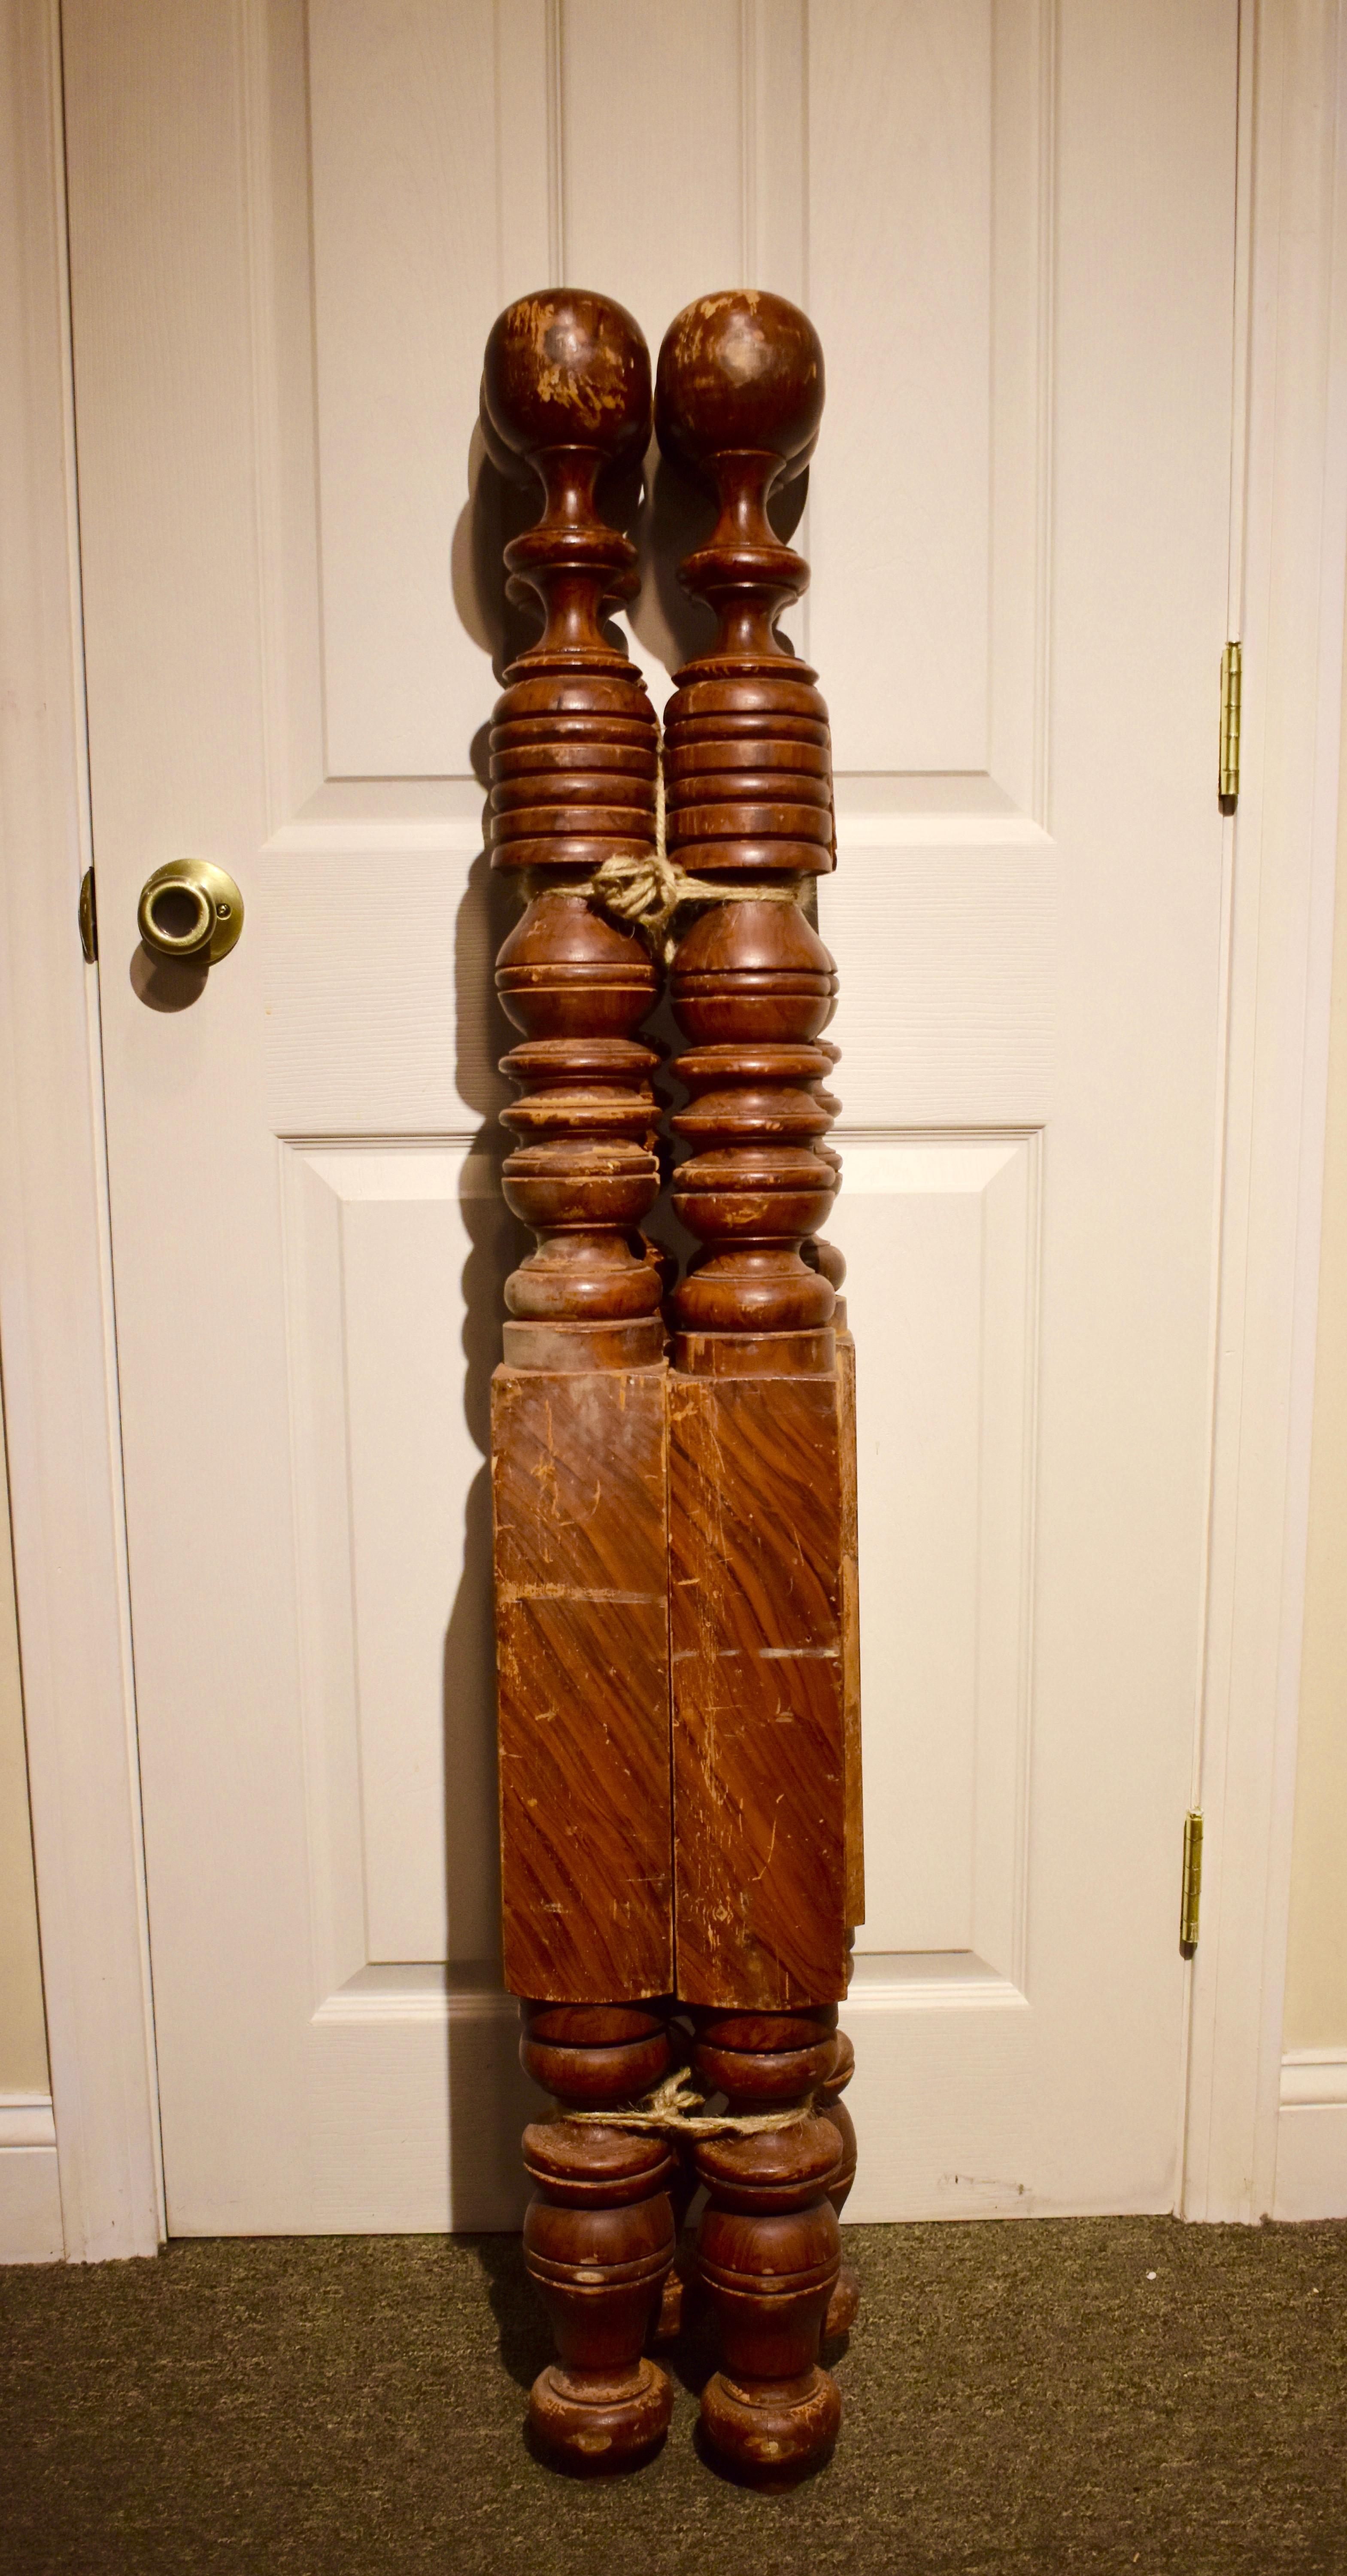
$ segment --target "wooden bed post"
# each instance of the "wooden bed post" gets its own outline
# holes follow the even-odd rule
[[[537,2438],[578,2465],[609,2468],[653,2446],[670,2421],[669,2381],[641,2349],[665,2301],[689,2146],[707,2196],[695,2267],[719,2324],[722,2363],[701,2398],[706,2437],[739,2472],[781,2482],[820,2464],[836,2438],[841,2400],[819,2352],[856,2314],[855,2285],[841,2272],[838,2218],[855,2170],[855,2134],[839,2100],[853,2061],[836,2021],[862,1901],[853,1375],[836,1252],[818,1239],[839,1182],[828,1083],[836,976],[802,896],[835,861],[827,712],[810,672],[774,632],[808,570],[770,529],[767,497],[808,461],[822,414],[822,354],[806,317],[776,297],[745,293],[704,298],[676,320],[661,351],[657,413],[661,441],[716,489],[720,523],[682,575],[720,618],[715,646],[679,672],[662,752],[668,849],[658,845],[656,724],[637,671],[602,635],[601,605],[634,589],[634,549],[601,516],[600,473],[643,452],[650,420],[649,357],[632,317],[604,298],[561,289],[510,306],[489,336],[483,391],[483,432],[500,470],[538,477],[543,517],[505,550],[512,578],[542,602],[543,638],[511,665],[492,731],[493,866],[519,876],[528,908],[499,955],[497,985],[524,1039],[503,1061],[521,1090],[503,1185],[539,1244],[508,1282],[504,1361],[493,1382],[493,1473],[505,1975],[524,2007],[523,2064],[556,2099],[558,2116],[527,2129],[526,2260],[551,2314],[561,2358],[534,2383],[529,2414]],[[674,1066],[690,1097],[671,1125],[693,1151],[674,1173],[673,1207],[704,1248],[670,1298],[668,1363],[660,1261],[637,1231],[659,1194],[652,1050],[636,1039],[663,980],[641,935],[695,910],[673,956],[671,999],[690,1046]],[[700,2102],[675,2083],[673,2009],[691,2023]]]
[[[482,424],[493,461],[542,485],[543,517],[505,550],[515,596],[521,584],[542,602],[544,635],[510,666],[491,734],[493,867],[515,876],[527,908],[499,954],[497,987],[524,1040],[503,1061],[524,1096],[503,1116],[519,1142],[504,1164],[505,1196],[539,1243],[508,1283],[503,1365],[493,1379],[493,1475],[505,1980],[524,2001],[523,2061],[563,2114],[525,2130],[524,2156],[536,2192],[524,2226],[527,2262],[551,2316],[561,2358],[535,2382],[529,2416],[537,2437],[579,2464],[613,2465],[658,2441],[670,2419],[670,2383],[641,2350],[674,2253],[673,2156],[663,2138],[564,2118],[632,2100],[671,2065],[667,2002],[672,1986],[668,1721],[666,1369],[659,1266],[637,1231],[660,1190],[650,1073],[658,1058],[633,1035],[656,1001],[660,979],[643,939],[588,903],[584,890],[605,861],[654,855],[657,751],[656,721],[637,671],[600,633],[600,607],[635,589],[634,548],[599,515],[601,471],[643,455],[650,427],[650,360],[640,330],[619,304],[561,289],[513,304],[494,325],[486,350]]]
[[[855,1924],[861,1919],[853,1408],[849,1356],[837,1349],[839,1256],[816,1241],[838,1185],[838,1157],[825,1141],[836,1107],[825,1087],[836,1051],[818,1040],[834,1008],[835,968],[798,898],[835,860],[827,711],[810,672],[778,638],[774,621],[806,585],[807,567],[771,530],[767,497],[812,455],[824,399],[822,348],[804,314],[773,295],[739,292],[704,297],[677,316],[660,350],[655,415],[662,446],[713,485],[720,511],[713,536],[682,565],[682,581],[720,620],[714,646],[680,670],[664,723],[667,853],[710,894],[672,959],[672,1005],[692,1046],[674,1065],[693,1097],[671,1123],[694,1151],[673,1175],[673,1206],[705,1248],[674,1295],[670,1428],[676,1975],[678,1999],[697,2008],[696,2070],[741,2114],[804,2109],[794,2125],[701,2142],[695,2165],[710,2194],[699,2237],[699,2269],[716,2305],[724,2365],[702,2394],[708,2439],[741,2470],[788,2475],[827,2456],[841,2416],[836,2386],[818,2359],[824,2323],[848,2324],[856,2299],[839,2280],[838,2210],[854,2169],[854,2132],[822,2115],[820,2087],[834,2100],[849,2071],[850,2046],[835,2033]]]

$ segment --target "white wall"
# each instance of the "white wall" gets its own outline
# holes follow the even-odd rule
[[[0,1414],[0,2263],[58,2260],[64,2251],[56,2151],[50,2097],[31,1833],[7,1481]]]
[[[1290,1928],[1283,2045],[1288,2052],[1347,2048],[1347,698],[1345,694],[1332,1012],[1308,1558]]]
[[[46,2093],[48,2075],[30,1828],[18,1644],[10,1538],[8,1487],[0,1455],[0,2101],[16,2095]]]

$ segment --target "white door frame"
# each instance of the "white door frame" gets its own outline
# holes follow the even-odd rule
[[[1231,632],[1244,640],[1243,791],[1232,835],[1208,1587],[1198,1789],[1206,1822],[1201,1940],[1194,1963],[1181,2209],[1193,2218],[1253,2220],[1273,2210],[1312,1430],[1337,833],[1347,535],[1347,14],[1340,0],[1246,0],[1241,13],[1241,173],[1237,401],[1247,445],[1233,521]]]
[[[1273,2201],[1316,1322],[1347,537],[1347,0],[1243,0],[1241,40],[1243,203],[1239,409],[1247,423],[1247,457],[1238,460],[1231,607],[1245,644],[1244,794],[1228,835],[1227,974],[1208,1594],[1197,1785],[1207,1817],[1205,1916],[1193,1975],[1182,2208],[1189,2217],[1257,2219]],[[66,2251],[73,2260],[153,2252],[164,2231],[122,1501],[96,978],[83,965],[75,925],[77,887],[89,859],[57,0],[0,0],[0,301],[8,363],[0,369],[0,505],[7,537],[0,580],[0,926],[0,1325],[43,1966]]]
[[[74,909],[89,853],[63,162],[58,0],[0,0],[0,700],[0,1315],[17,1598],[49,2053],[66,2257],[80,2261],[154,2252],[164,2234],[123,1520],[96,973],[84,967]]]

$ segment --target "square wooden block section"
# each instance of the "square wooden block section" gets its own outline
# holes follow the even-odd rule
[[[563,1373],[497,1368],[491,1389],[504,1964],[507,1987],[523,1997],[574,2002],[616,2001],[668,1992],[673,1985],[669,1699],[666,1369]]]
[[[676,1374],[670,1378],[670,1580],[673,1707],[677,1992],[688,2003],[769,2010],[842,1998],[847,1982],[846,1749],[847,1512],[843,1475],[848,1413],[837,1375],[719,1378]]]

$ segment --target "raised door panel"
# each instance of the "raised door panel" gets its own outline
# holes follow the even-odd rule
[[[804,534],[814,570],[804,623],[833,705],[836,764],[841,771],[961,779],[990,810],[1030,807],[1049,233],[1043,217],[1052,142],[1047,0],[918,0],[898,11],[866,0],[761,0],[639,12],[616,0],[470,0],[450,11],[423,0],[316,0],[309,14],[313,292],[327,776],[345,779],[467,777],[499,587],[474,428],[483,336],[501,302],[550,276],[601,284],[633,309],[654,348],[677,309],[707,287],[748,281],[808,301],[828,354],[826,460]],[[675,648],[665,577],[650,581],[631,621],[658,698]]]
[[[315,1931],[325,1995],[369,1966],[450,1961],[469,1985],[498,1954],[498,1873],[492,1819],[495,1803],[494,1666],[490,1598],[490,1482],[483,1455],[492,1351],[473,1286],[479,1269],[493,1287],[518,1241],[491,1163],[463,1142],[286,1142],[284,1175],[295,1457]]]
[[[1024,1977],[1025,1829],[1030,1681],[1030,1553],[1035,1445],[1040,1138],[1036,1135],[899,1140],[843,1133],[848,1183],[832,1231],[849,1264],[848,1312],[858,1347],[858,1449],[867,1910],[856,1948],[862,1986],[903,1977],[912,1954],[939,1954],[942,1970],[1021,1986]]]

